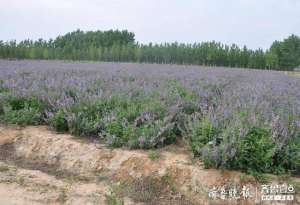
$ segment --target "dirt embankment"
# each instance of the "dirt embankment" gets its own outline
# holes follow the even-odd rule
[[[222,200],[209,198],[208,193],[212,188],[236,186],[241,187],[246,186],[253,190],[261,186],[253,177],[247,176],[238,172],[209,169],[204,169],[201,163],[193,158],[181,147],[175,145],[156,151],[136,151],[120,149],[110,149],[100,144],[90,141],[82,140],[66,134],[57,134],[44,127],[33,127],[21,128],[0,126],[0,205],[47,204],[123,204],[127,205],[134,204],[187,204],[199,204],[203,205],[224,204],[261,204],[259,194],[255,197]],[[283,183],[282,179],[272,177],[268,184]],[[288,204],[300,204],[299,194]],[[299,179],[290,178],[287,180],[299,183]],[[277,203],[272,202],[263,204],[287,204],[287,202]]]

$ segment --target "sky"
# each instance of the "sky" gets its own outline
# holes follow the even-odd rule
[[[126,29],[136,34],[136,40],[142,43],[155,42],[176,42],[190,43],[214,40],[229,44],[234,43],[240,46],[246,45],[250,48],[268,48],[274,40],[281,40],[292,34],[300,35],[300,0],[0,0],[0,40],[11,40],[36,39],[40,38],[49,39],[79,29],[86,31],[93,30]]]

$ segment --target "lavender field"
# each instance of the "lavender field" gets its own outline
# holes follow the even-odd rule
[[[250,171],[280,173],[289,172],[300,175],[300,78],[286,75],[282,72],[241,69],[216,68],[210,67],[124,63],[102,63],[47,61],[12,61],[0,60],[0,121],[6,124],[33,125],[46,124],[60,132],[69,132],[77,136],[99,138],[109,146],[114,147],[127,147],[131,149],[148,149],[157,148],[174,143],[181,138],[195,155],[200,158],[207,167],[218,167]]]

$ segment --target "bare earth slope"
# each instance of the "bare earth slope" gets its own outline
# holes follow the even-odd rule
[[[237,200],[213,200],[208,197],[209,190],[213,188],[233,184],[253,188],[261,186],[253,178],[234,171],[222,171],[211,169],[204,169],[200,162],[195,160],[181,148],[174,145],[158,151],[158,159],[151,160],[148,151],[136,151],[120,149],[110,149],[91,141],[84,141],[67,134],[57,134],[44,127],[31,127],[21,128],[0,126],[0,205],[47,204],[115,204],[123,201],[125,205],[132,204],[241,204],[260,204],[253,197],[246,200],[242,198]],[[295,200],[289,204],[299,204],[300,200],[298,193]],[[279,178],[273,177],[271,182],[276,184],[281,182]],[[299,179],[293,177],[293,180],[299,183]]]

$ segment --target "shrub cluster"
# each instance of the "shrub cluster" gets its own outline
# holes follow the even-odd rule
[[[231,169],[236,169],[248,172],[269,173],[282,174],[288,172],[294,174],[300,174],[300,134],[299,132],[288,139],[283,140],[275,137],[270,125],[263,123],[259,125],[245,121],[244,113],[236,115],[240,117],[234,121],[227,124],[221,128],[212,123],[208,116],[204,116],[189,120],[189,130],[188,134],[190,141],[191,149],[195,155],[201,158],[207,168],[212,167]],[[246,117],[249,119],[250,115]]]
[[[35,125],[41,124],[43,121],[42,110],[43,112],[43,104],[36,98],[14,97],[10,96],[5,99],[1,99],[0,106],[0,121],[2,122],[9,123],[13,124],[26,125],[30,124]]]
[[[109,146],[116,147],[127,146],[131,148],[150,148],[173,142],[172,130],[169,130],[170,134],[162,136],[162,132],[166,132],[163,123],[163,118],[165,117],[166,107],[163,106],[160,101],[154,98],[150,99],[150,97],[130,99],[124,96],[114,96],[110,98],[98,100],[88,103],[82,103],[74,106],[68,109],[58,111],[49,119],[50,125],[59,131],[68,131],[77,136],[92,136],[104,138],[107,142]]]

